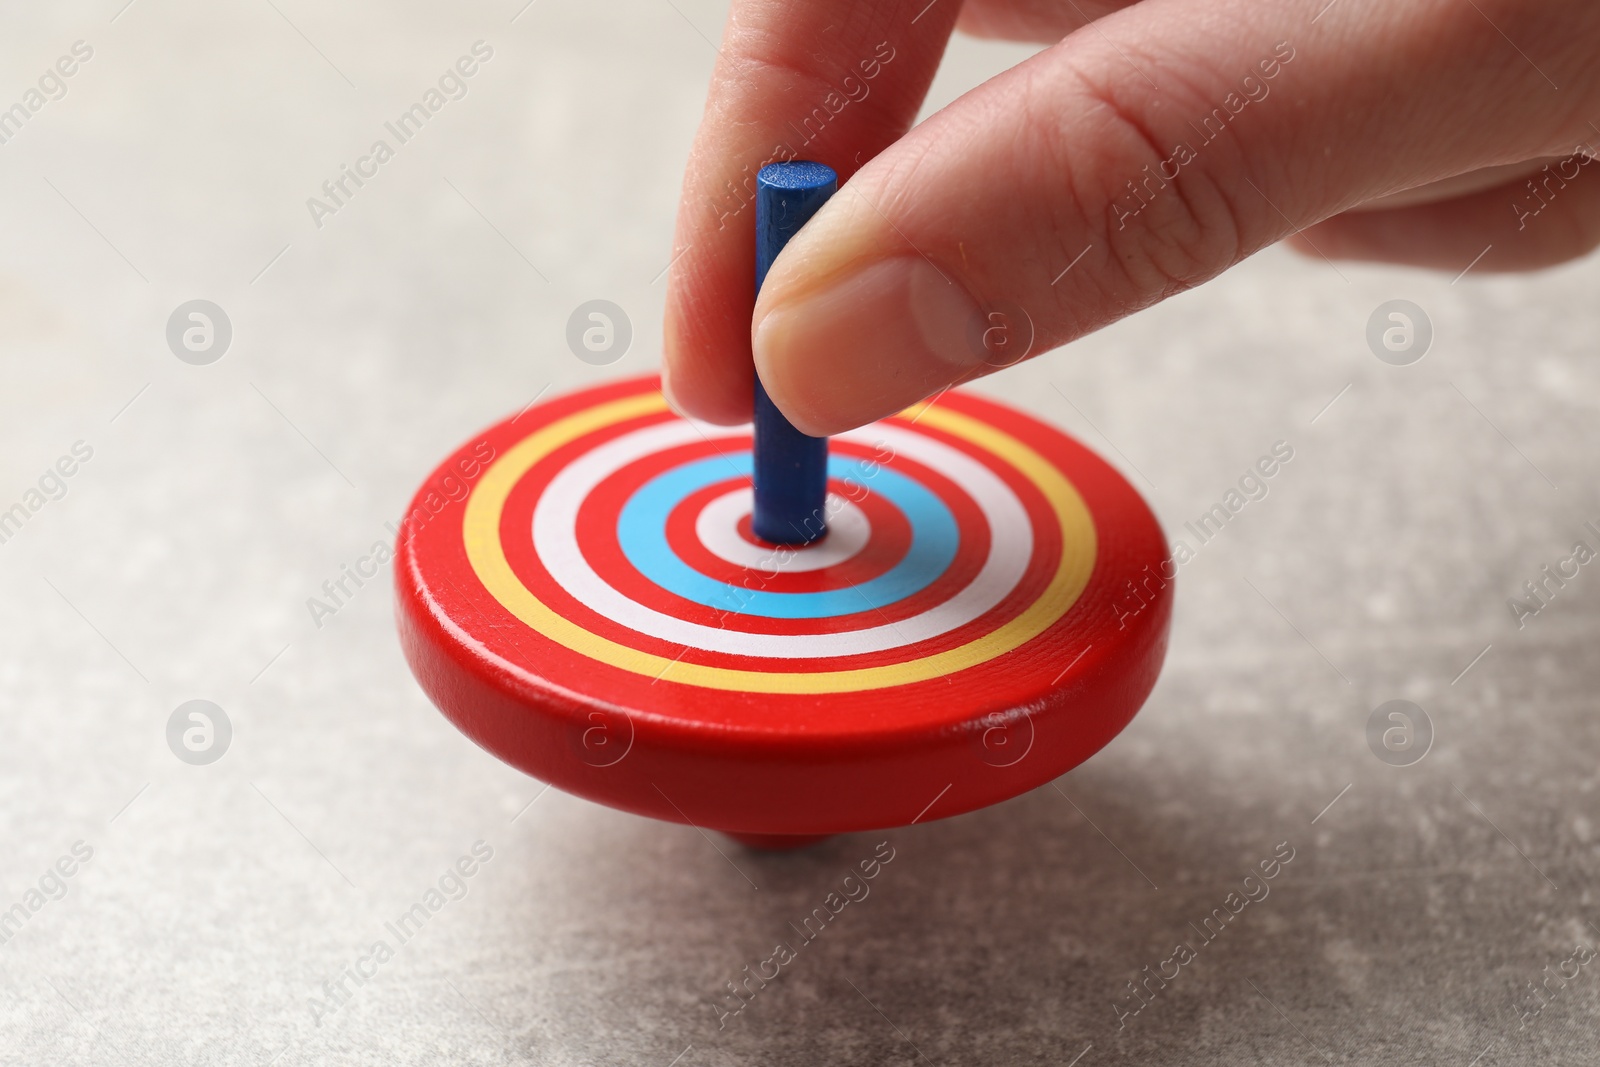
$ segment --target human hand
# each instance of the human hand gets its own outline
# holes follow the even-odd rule
[[[1584,0],[969,0],[734,0],[680,204],[665,331],[667,394],[682,413],[724,424],[749,419],[755,368],[776,404],[798,428],[818,436],[844,431],[1007,363],[1004,346],[984,343],[986,324],[1031,324],[1036,355],[1206,280],[1284,237],[1313,255],[1404,263],[1450,271],[1532,269],[1582,255],[1600,242],[1600,182],[1590,165],[1600,134],[1600,5]],[[767,276],[752,321],[754,174],[766,161],[807,158],[833,166],[847,184],[792,241]],[[978,35],[1060,42],[970,92],[907,134],[959,15],[960,28]]]

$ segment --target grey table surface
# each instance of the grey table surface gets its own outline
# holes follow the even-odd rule
[[[0,1062],[19,1064],[847,1063],[1594,1064],[1600,979],[1580,948],[1597,943],[1600,569],[1586,567],[1520,628],[1507,602],[1600,521],[1596,261],[1524,277],[1438,277],[1263,254],[1221,280],[979,385],[1077,434],[1130,475],[1175,535],[1281,440],[1295,458],[1182,572],[1169,664],[1145,710],[1107,750],[1055,783],[988,810],[785,855],[754,854],[556,792],[502,765],[457,734],[413,684],[394,639],[388,571],[316,626],[306,601],[382,538],[422,475],[456,442],[532,397],[654,367],[678,182],[724,13],[714,2],[309,4],[296,0],[208,5],[102,0],[11,8],[0,43],[0,103],[10,103],[81,39],[94,53],[0,152],[0,510],[23,503],[27,521],[0,545],[0,907],[23,914],[0,946]],[[494,49],[468,88],[319,228],[305,202],[478,40]],[[732,1018],[725,992],[884,839],[896,856],[859,900]],[[571,309],[598,296],[627,309],[636,341],[617,365],[586,366],[562,342]],[[202,367],[175,359],[164,334],[172,309],[195,297],[220,304],[234,331],[224,358]],[[1375,307],[1412,299],[1434,324],[1432,350],[1410,367],[1380,363],[1364,338]],[[234,731],[223,759],[192,767],[168,749],[168,716],[192,698],[222,706]],[[1367,737],[1372,710],[1394,698],[1420,706],[1435,736],[1421,761],[1379,760]],[[490,858],[381,965],[370,949],[475,843]],[[933,93],[939,104],[1028,53],[964,40],[954,47]],[[1294,857],[1212,943],[1195,928],[1279,848]],[[1129,987],[1182,943],[1201,945],[1135,1016]],[[43,473],[74,450],[93,454],[59,485]]]

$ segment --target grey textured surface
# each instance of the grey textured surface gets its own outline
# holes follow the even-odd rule
[[[393,636],[387,572],[317,629],[305,601],[368,549],[446,448],[535,395],[653,366],[679,171],[701,102],[722,13],[713,3],[341,4],[109,2],[11,10],[0,49],[5,104],[80,38],[95,56],[0,154],[0,508],[7,508],[80,439],[94,455],[0,550],[0,909],[16,904],[78,840],[94,854],[0,949],[0,1062],[20,1064],[844,1063],[1593,1064],[1600,978],[1590,965],[1526,1020],[1528,988],[1600,935],[1596,897],[1600,571],[1587,567],[1520,631],[1506,601],[1600,518],[1596,261],[1524,279],[1435,278],[1264,255],[1212,285],[981,385],[1083,436],[1141,484],[1174,537],[1279,439],[1296,457],[1183,572],[1171,658],[1149,706],[1109,749],[1056,784],[984,812],[780,856],[754,854],[549,791],[477,751],[433,710],[410,679]],[[479,38],[495,53],[456,101],[319,230],[304,202]],[[871,889],[720,1030],[720,997],[884,838],[896,854]],[[480,839],[494,856],[336,1012],[318,1011],[333,980]],[[1159,963],[1282,841],[1295,859],[1137,1015],[1117,1024],[1128,983]],[[597,296],[629,310],[637,340],[620,364],[600,370],[572,358],[561,338],[571,308]],[[1435,323],[1433,351],[1410,368],[1380,364],[1363,341],[1369,313],[1392,298],[1414,299]],[[231,349],[209,367],[180,363],[163,339],[171,309],[196,296],[220,303],[235,328]],[[1367,748],[1368,714],[1393,697],[1423,706],[1437,737],[1420,763],[1392,768]],[[218,763],[186,766],[166,746],[168,715],[196,697],[225,707],[235,735]],[[962,42],[935,92],[941,101],[1025,53]]]

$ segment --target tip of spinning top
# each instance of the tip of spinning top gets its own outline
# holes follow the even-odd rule
[[[725,832],[725,836],[750,849],[766,851],[790,851],[805,848],[825,840],[834,835],[829,834],[803,835]]]

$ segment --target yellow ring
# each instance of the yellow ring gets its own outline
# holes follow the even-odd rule
[[[823,672],[752,671],[676,661],[623,645],[585,629],[544,604],[516,577],[498,537],[502,512],[510,492],[531,467],[563,445],[615,423],[668,411],[659,391],[611,401],[558,420],[517,443],[484,472],[465,504],[462,528],[464,546],[473,571],[489,594],[515,617],[545,637],[587,657],[642,676],[727,691],[792,694],[853,692],[902,685],[942,677],[980,664],[1015,649],[1045,631],[1072,607],[1089,581],[1097,553],[1096,527],[1079,493],[1054,465],[1022,442],[984,422],[952,410],[929,405],[918,408],[920,420],[984,448],[1025,474],[1046,498],[1060,526],[1063,550],[1058,568],[1044,592],[1025,611],[997,629],[961,646],[904,663]]]

